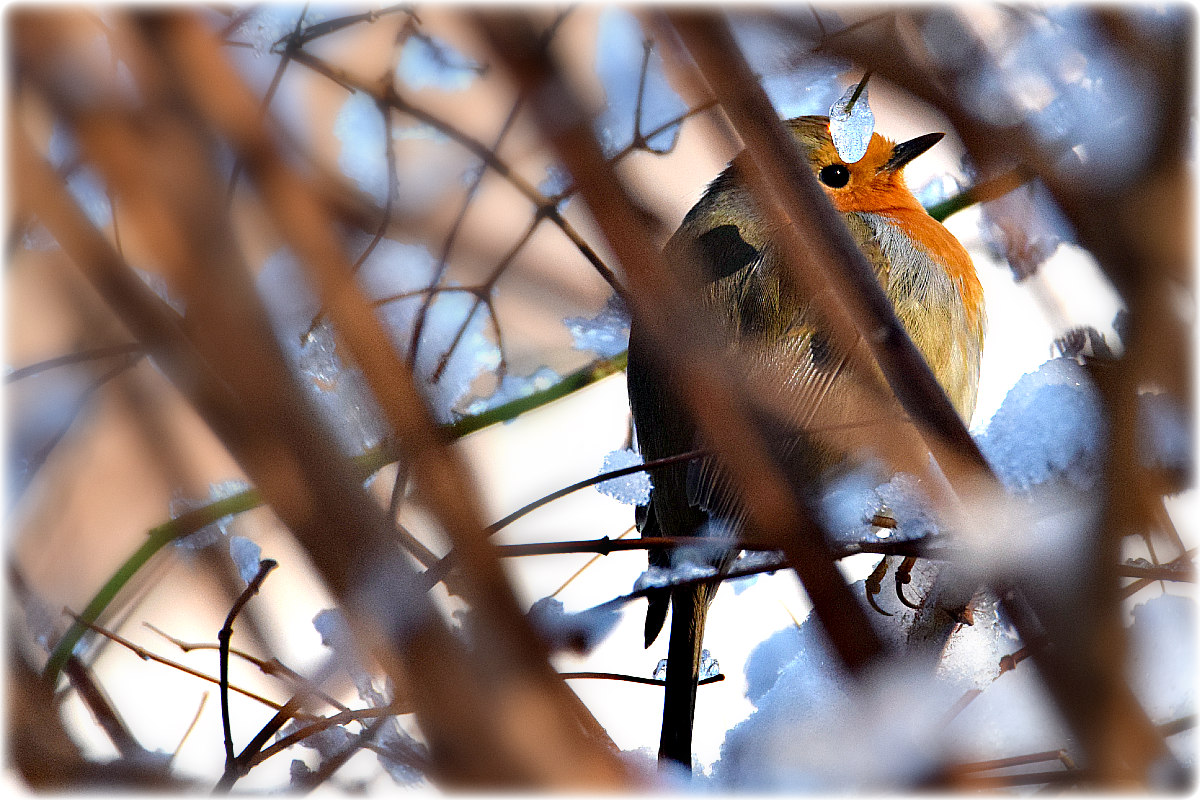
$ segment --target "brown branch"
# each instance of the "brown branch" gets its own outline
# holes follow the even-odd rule
[[[315,720],[283,737],[257,752],[250,760],[250,765],[254,766],[314,735],[328,729],[353,722],[395,715],[397,710],[390,707],[375,707],[373,708],[348,710],[335,715]]]
[[[1159,565],[1143,565],[1127,563],[1118,564],[1115,570],[1118,576],[1124,578],[1136,578],[1150,582],[1165,581],[1196,582],[1196,576],[1190,561],[1177,561],[1169,564]]]
[[[93,360],[99,360],[122,355],[139,355],[143,353],[142,346],[135,342],[130,342],[93,348],[48,359],[23,367],[11,371],[5,375],[5,383],[10,384],[55,368],[71,365]]]
[[[157,654],[99,625],[84,620],[69,609],[64,609],[64,613],[71,617],[75,622],[127,649],[144,661],[152,661],[177,670],[215,685],[220,685],[220,680],[190,667]],[[275,710],[281,709],[281,705],[257,694],[230,684],[229,689]]]
[[[1022,773],[989,776],[971,775],[961,777],[955,787],[966,790],[992,790],[1044,784],[1058,787],[1087,785],[1094,782],[1098,776],[1092,770],[1063,770],[1046,772]]]
[[[565,589],[581,575],[595,564],[595,563],[604,556],[598,554],[594,556],[563,581],[549,596],[554,597],[561,593]],[[631,525],[615,538],[622,541],[636,530],[636,525]]]
[[[1059,761],[1065,763],[1070,761],[1069,755],[1065,749],[1046,751],[1017,756],[982,761],[957,764],[953,767],[954,771],[967,773],[1000,769],[1017,766],[1022,766],[1050,761]]]
[[[137,760],[147,757],[149,753],[137,740],[127,726],[119,712],[80,659],[72,655],[64,668],[64,672],[73,687],[100,727],[124,759]]]

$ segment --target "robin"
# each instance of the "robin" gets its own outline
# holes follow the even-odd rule
[[[845,416],[846,382],[853,380],[809,304],[785,283],[784,271],[768,225],[733,164],[711,183],[665,247],[666,260],[714,318],[736,364],[760,384],[765,376],[775,387],[776,399],[794,410],[775,438],[776,456],[794,482],[813,495],[850,457],[828,441],[795,430],[824,410],[826,418]],[[785,122],[821,186],[872,266],[897,315],[962,418],[970,420],[976,401],[986,318],[982,288],[966,249],[942,224],[929,216],[905,183],[902,169],[944,137],[936,132],[897,144],[874,132],[862,158],[847,164],[834,145],[827,116],[803,116]],[[713,585],[664,591],[650,599],[645,628],[646,647],[658,637],[670,605],[672,617],[660,758],[691,765],[691,735],[703,633],[708,607],[717,588]],[[641,536],[704,536],[719,530],[736,535],[740,523],[739,502],[724,482],[718,465],[709,459],[654,470],[650,503],[638,512]],[[635,323],[631,330],[628,369],[628,390],[639,447],[646,461],[700,448],[695,429],[653,365]],[[707,552],[649,551],[651,566],[669,567],[689,558],[725,570],[737,553],[721,546]]]

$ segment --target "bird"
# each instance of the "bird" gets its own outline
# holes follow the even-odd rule
[[[835,420],[854,414],[847,399],[851,375],[809,302],[786,283],[779,249],[773,245],[771,227],[757,207],[734,161],[712,181],[663,249],[664,260],[712,318],[731,359],[749,378],[771,382],[777,406],[790,410],[785,419],[767,419],[772,454],[794,485],[816,497],[819,489],[853,460],[829,440],[798,429],[821,413]],[[786,127],[829,200],[873,268],[902,325],[924,357],[960,417],[969,422],[976,403],[986,319],[982,287],[967,249],[939,222],[930,216],[904,182],[903,168],[945,136],[934,132],[897,144],[874,131],[864,155],[850,164],[843,160],[831,136],[829,117],[812,115],[785,120]],[[650,594],[644,633],[647,649],[658,638],[670,607],[671,621],[659,762],[676,762],[690,769],[692,729],[705,623],[717,583],[665,590]],[[651,470],[651,496],[636,512],[640,536],[735,536],[742,522],[740,504],[715,459],[710,457]],[[628,391],[637,445],[646,462],[703,447],[673,388],[664,378],[636,320],[631,324],[627,371]],[[731,546],[718,544],[706,549],[647,551],[651,567],[672,568],[687,560],[726,570],[738,554]]]

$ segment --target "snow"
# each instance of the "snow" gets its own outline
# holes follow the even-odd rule
[[[716,677],[721,674],[719,661],[713,657],[709,649],[702,649],[698,672],[698,676],[701,681]],[[661,659],[657,664],[652,674],[653,679],[665,679],[668,667],[668,659]]]
[[[353,681],[361,699],[370,706],[377,707],[388,705],[387,697],[374,687],[371,674],[364,666],[353,635],[342,612],[337,609],[327,609],[318,613],[313,620],[314,627],[320,635],[322,643],[331,650],[338,666],[346,671]]]
[[[590,651],[612,631],[620,620],[620,612],[616,607],[602,605],[574,613],[566,613],[562,601],[552,597],[542,597],[531,606],[527,615],[537,631],[552,648],[558,650],[566,649],[581,652]]]
[[[556,203],[556,209],[561,212],[565,209],[571,196],[562,194],[572,187],[573,183],[570,173],[559,163],[552,163],[546,169],[546,176],[537,186],[538,191],[547,198],[563,197]]]
[[[261,556],[261,547],[252,541],[242,536],[230,536],[229,541],[229,552],[243,582],[249,584],[258,574]]]
[[[181,316],[185,314],[186,308],[185,300],[172,292],[165,278],[160,273],[148,271],[133,267],[134,273],[161,299]]]
[[[835,656],[812,614],[797,627],[778,630],[755,648],[745,662],[746,697],[755,710],[728,731],[712,773],[714,788],[727,791],[882,791],[914,782],[949,759],[972,761],[1078,747],[1055,708],[1031,660],[1001,674],[1001,659],[1024,645],[990,592],[975,597],[973,624],[955,626],[932,674],[916,660],[891,659],[883,670],[868,669],[860,679],[851,679]],[[1094,520],[1079,503],[1096,483],[1105,435],[1096,392],[1082,368],[1071,359],[1053,359],[1018,381],[978,441],[1012,493],[1020,515],[990,529],[991,543],[969,556],[993,567],[1058,580],[1060,588]],[[1161,723],[1195,713],[1196,607],[1192,598],[1163,595],[1134,607],[1130,631],[1129,676],[1135,692],[1154,722]],[[844,542],[871,533],[861,519],[876,511],[889,511],[901,524],[895,535],[920,535],[935,530],[935,521],[915,479],[904,474],[877,486],[871,469],[846,475],[824,498],[822,516]],[[902,653],[917,615],[896,600],[892,577],[898,558],[893,560],[877,601],[892,617],[866,611],[884,643]],[[918,561],[906,593],[915,599],[927,591],[936,572],[930,561]],[[1172,749],[1183,755],[1193,738],[1187,733],[1170,738]],[[866,588],[861,580],[850,588],[862,603]],[[970,700],[951,718],[947,714],[966,698]],[[1162,402],[1148,394],[1143,404]]]
[[[355,181],[361,190],[367,193],[380,205],[385,202],[389,192],[387,158],[386,153],[389,146],[384,116],[372,97],[362,92],[354,92],[344,102],[335,119],[333,133],[341,143],[338,159],[338,166],[345,175]]]
[[[1099,397],[1082,367],[1072,359],[1058,358],[1046,362],[1037,371],[1023,376],[1012,389],[977,441],[986,458],[1007,488],[1025,491],[1055,478],[1064,480],[1082,490],[1092,489],[1098,478],[1106,435]]]
[[[944,174],[932,178],[918,188],[913,192],[921,205],[927,208],[942,202],[960,193],[965,188],[956,176],[949,174]]]
[[[1154,722],[1166,722],[1196,712],[1196,607],[1193,598],[1176,595],[1164,594],[1133,607],[1133,623],[1129,630],[1130,681],[1136,695]]]
[[[874,132],[875,118],[868,101],[868,87],[863,86],[852,107],[850,103],[860,85],[854,84],[830,107],[828,115],[830,119],[829,127],[832,140],[839,156],[845,163],[853,163],[861,160],[866,153]]]
[[[596,485],[598,491],[628,505],[646,505],[650,500],[651,482],[647,473],[643,471],[608,480]],[[639,453],[628,449],[620,449],[605,455],[600,474],[644,463]]]
[[[303,272],[289,251],[281,249],[267,259],[258,277],[258,287],[284,351],[328,425],[335,430],[347,455],[356,455],[379,441],[385,431],[381,415],[358,367],[345,362],[329,324],[319,325],[306,340],[300,340],[319,308]],[[497,368],[500,358],[499,350],[486,333],[490,327],[484,307],[474,308],[474,296],[464,291],[438,292],[429,308],[414,371],[437,422],[452,422],[472,400],[471,392],[478,377]],[[425,246],[382,239],[358,272],[359,283],[370,298],[380,299],[419,290],[433,278],[436,262]],[[419,294],[378,306],[377,312],[399,353],[408,353],[412,329],[424,297]],[[431,379],[466,318],[466,330],[437,381]],[[365,247],[369,236],[356,241],[356,247]]]
[[[604,306],[594,317],[568,317],[564,322],[573,339],[574,349],[593,351],[598,358],[609,358],[628,348],[630,325],[629,313],[620,297],[613,292]]]
[[[324,412],[323,416],[337,434],[343,449],[348,455],[357,455],[378,444],[385,432],[382,414],[366,384],[365,377],[357,367],[345,365],[339,355],[339,347],[331,327],[327,321],[317,326],[299,350],[299,372],[305,385]]]
[[[94,226],[102,230],[112,222],[112,211],[106,189],[98,174],[89,167],[76,163],[79,158],[78,146],[68,130],[60,124],[55,124],[48,145],[47,156],[52,165],[60,171],[68,167],[72,168],[66,178],[67,188],[78,205]],[[47,230],[39,224],[31,225],[23,237],[22,246],[32,250],[48,250],[56,247],[56,242]],[[96,44],[107,49],[107,38],[97,37]]]
[[[1023,277],[1033,275],[1058,249],[1061,244],[1074,242],[1073,231],[1043,184],[1035,180],[998,198],[980,204],[979,226],[982,239],[996,257],[1007,260],[1017,275]]]
[[[473,401],[467,408],[468,414],[479,414],[508,402],[526,397],[555,385],[562,376],[548,367],[543,366],[526,376],[521,376],[506,373],[501,380],[498,387],[490,396]]]
[[[898,473],[886,482],[879,482],[879,470],[869,465],[838,478],[822,496],[819,509],[826,530],[835,544],[848,545],[860,542],[922,538],[937,533],[937,520],[918,478],[905,473]],[[870,523],[873,515],[883,515],[896,521],[896,528],[878,528]]]
[[[480,66],[459,52],[448,43],[434,37],[411,36],[404,43],[399,63],[396,70],[397,78],[408,87],[415,90],[431,88],[449,92],[463,91],[476,79]]]
[[[634,584],[633,591],[638,592],[648,589],[661,588],[680,582],[713,576],[717,574],[716,568],[711,566],[697,564],[691,561],[685,561],[671,568],[661,567],[650,567],[639,575]]]
[[[271,3],[254,8],[239,25],[234,37],[250,44],[256,57],[260,58],[269,53],[274,43],[294,30],[304,6],[278,3]],[[315,15],[308,13],[305,18],[306,25],[318,21]]]

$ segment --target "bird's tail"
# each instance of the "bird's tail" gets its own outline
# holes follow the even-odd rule
[[[714,586],[699,586],[672,590],[670,603],[672,616],[665,682],[663,722],[660,741],[659,760],[678,762],[691,771],[692,734],[704,628]]]

